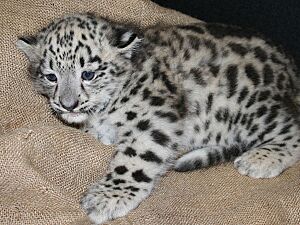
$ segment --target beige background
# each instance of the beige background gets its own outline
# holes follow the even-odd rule
[[[62,125],[50,112],[45,98],[36,94],[32,89],[26,68],[28,60],[14,47],[18,36],[25,34],[32,34],[55,18],[66,13],[91,11],[114,20],[132,22],[144,27],[157,23],[167,23],[174,24],[191,22],[193,19],[173,11],[164,9],[146,0],[72,0],[65,1],[55,0],[0,0],[0,129],[0,225],[88,225],[88,221],[78,204],[81,194],[87,186],[102,175],[113,151],[112,147],[105,147],[94,139],[72,128]],[[168,173],[150,197],[126,217],[114,221],[108,224],[160,225],[227,224],[300,224],[300,162],[294,167],[289,169],[277,178],[265,180],[257,180],[239,175],[231,164],[223,165],[189,173]]]

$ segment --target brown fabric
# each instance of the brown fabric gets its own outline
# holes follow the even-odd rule
[[[146,0],[62,0],[0,0],[0,7],[0,72],[0,225],[85,225],[90,224],[79,206],[80,196],[87,186],[103,175],[113,149],[104,145],[75,129],[65,126],[53,116],[48,108],[46,100],[32,90],[26,69],[27,63],[26,58],[14,47],[18,35],[34,33],[52,19],[66,13],[91,11],[118,21],[133,22],[141,26],[147,26],[156,23],[168,23],[173,24],[190,22],[195,20],[176,12],[164,9]],[[179,173],[171,172],[166,175],[151,196],[135,210],[127,216],[109,223],[116,225],[147,225],[242,224],[300,224],[300,162],[294,167],[289,169],[277,178],[265,180],[255,180],[238,174],[231,164],[219,166],[190,173]]]

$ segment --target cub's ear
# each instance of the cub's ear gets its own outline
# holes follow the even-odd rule
[[[142,39],[141,37],[137,37],[139,36],[134,32],[133,31],[122,28],[118,28],[114,30],[114,37],[113,46],[117,47],[119,51],[122,55],[127,58],[131,58],[133,54],[138,48],[141,43]]]
[[[37,41],[36,37],[32,36],[26,36],[18,38],[18,40],[16,44],[16,47],[20,50],[26,55],[30,62],[37,62],[39,61],[39,57],[37,49]]]

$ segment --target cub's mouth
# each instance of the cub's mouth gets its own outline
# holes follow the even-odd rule
[[[87,113],[79,112],[63,112],[65,113],[61,113],[60,116],[64,121],[71,124],[75,123],[76,124],[84,123],[88,118],[88,114]]]
[[[88,117],[96,113],[101,113],[106,110],[108,106],[110,101],[105,101],[97,104],[92,107],[83,106],[79,107],[76,109],[69,111],[64,108],[61,107],[61,105],[53,101],[49,101],[52,108],[61,119],[65,122],[69,124],[81,124],[88,120]]]

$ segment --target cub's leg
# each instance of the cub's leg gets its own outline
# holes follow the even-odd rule
[[[299,153],[300,149],[297,144],[293,144],[286,142],[280,142],[276,143],[270,143],[253,149],[243,154],[234,161],[234,165],[241,174],[249,176],[255,178],[269,178],[277,176],[283,171],[287,168],[294,164],[300,157]]]
[[[149,130],[149,134],[131,134],[131,138],[120,141],[110,165],[107,175],[88,189],[81,202],[83,208],[94,223],[99,224],[112,219],[126,215],[131,210],[137,207],[144,199],[148,197],[152,190],[155,183],[161,175],[165,173],[170,164],[169,162],[175,157],[174,152],[171,147],[171,141],[168,135],[161,130]],[[129,132],[125,133],[128,137]]]

